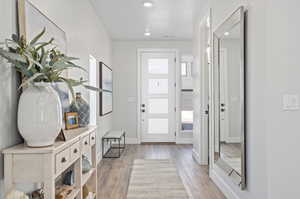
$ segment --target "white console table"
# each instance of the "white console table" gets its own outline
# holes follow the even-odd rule
[[[74,166],[75,186],[75,190],[69,195],[68,199],[82,199],[82,189],[85,184],[88,184],[94,194],[94,198],[96,198],[97,192],[97,175],[96,134],[97,126],[90,126],[88,127],[65,131],[66,138],[66,142],[58,141],[52,147],[38,148],[31,148],[21,144],[4,150],[4,175],[5,194],[15,187],[15,184],[30,183],[42,183],[44,188],[45,199],[55,199],[55,182],[58,177],[71,166]],[[92,168],[88,173],[82,174],[82,154],[88,154],[91,158]]]

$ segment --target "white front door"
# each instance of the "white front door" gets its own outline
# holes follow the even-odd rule
[[[141,55],[141,95],[141,103],[140,107],[141,113],[141,118],[142,142],[175,142],[175,118],[176,120],[175,111],[175,68],[176,66],[175,53],[171,52],[143,52]]]
[[[228,87],[227,70],[228,72],[227,63],[227,50],[225,49],[221,49],[220,52],[220,108],[220,141],[223,142],[227,142],[229,133],[229,120],[228,111],[229,107],[228,98]]]

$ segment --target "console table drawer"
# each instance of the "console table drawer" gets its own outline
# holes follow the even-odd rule
[[[96,132],[92,132],[90,135],[90,146],[92,146],[96,144]]]
[[[83,152],[88,152],[90,148],[90,144],[89,146],[90,142],[90,138],[88,134],[87,136],[85,136],[82,140],[82,148]]]
[[[70,163],[70,148],[68,148],[63,151],[57,154],[56,155],[55,162],[56,160],[55,166],[56,164],[56,174],[57,174],[63,171],[67,168],[69,163]]]
[[[78,142],[74,144],[71,146],[70,153],[71,158],[70,156],[70,158],[72,162],[79,158],[81,153],[80,148],[80,142]]]

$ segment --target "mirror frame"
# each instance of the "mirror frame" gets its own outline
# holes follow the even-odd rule
[[[245,11],[243,5],[235,11],[220,25],[213,32],[212,42],[213,44],[213,63],[212,80],[213,84],[212,99],[213,103],[214,125],[214,133],[213,131],[214,143],[213,149],[214,157],[214,163],[224,171],[233,181],[236,184],[243,190],[247,189],[246,188],[246,128],[245,118],[246,114],[245,91],[246,90],[245,83]],[[225,161],[220,158],[220,143],[218,140],[218,146],[216,143],[216,133],[220,134],[220,131],[216,129],[216,122],[219,129],[219,114],[216,114],[216,111],[219,111],[219,94],[216,98],[216,92],[220,93],[219,92],[219,85],[217,87],[214,85],[217,79],[217,84],[219,84],[219,71],[220,55],[219,57],[220,47],[220,40],[224,33],[228,31],[238,24],[239,22],[240,34],[240,50],[241,48],[240,57],[240,98],[241,116],[240,120],[241,128],[241,174],[240,174],[228,165]],[[215,151],[217,146],[219,150]],[[218,139],[221,137],[218,135]]]

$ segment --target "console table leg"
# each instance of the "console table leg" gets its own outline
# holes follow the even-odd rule
[[[13,165],[13,159],[11,154],[5,154],[4,159],[4,189],[4,193],[5,195],[13,189],[13,186],[14,184],[12,180],[13,178],[13,173],[12,175],[13,169],[12,171]]]
[[[46,199],[54,199],[55,197],[55,186],[54,169],[54,155],[52,154],[45,154],[44,157],[44,184],[44,194]]]

